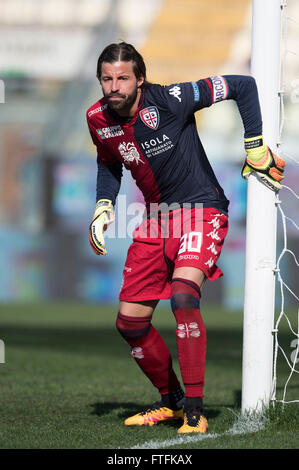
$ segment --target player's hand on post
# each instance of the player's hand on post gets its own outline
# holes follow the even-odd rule
[[[257,137],[244,139],[245,144],[246,156],[241,173],[243,178],[247,179],[252,172],[256,172],[260,180],[269,188],[274,191],[281,190],[281,185],[280,183],[284,177],[283,175],[285,164],[284,160],[273,153],[269,147],[264,144],[263,136],[259,136]]]
[[[114,220],[114,213],[112,201],[107,199],[101,199],[97,202],[96,206],[92,221],[89,227],[89,233],[90,243],[92,248],[97,255],[106,255],[107,253],[105,245],[104,234],[108,227]]]

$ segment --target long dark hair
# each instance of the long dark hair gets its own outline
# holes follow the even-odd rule
[[[102,68],[102,63],[105,62],[111,63],[119,61],[129,62],[132,61],[133,65],[133,70],[137,80],[143,77],[144,81],[140,88],[144,89],[151,84],[146,79],[146,66],[143,58],[139,52],[134,48],[134,46],[125,42],[118,43],[113,43],[109,45],[103,50],[98,59],[97,66],[97,76],[100,80]]]

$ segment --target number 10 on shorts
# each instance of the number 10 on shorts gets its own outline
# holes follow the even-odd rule
[[[183,235],[180,240],[181,240],[180,247],[178,253],[179,254],[180,254],[186,251],[191,252],[198,252],[198,254],[201,250],[202,240],[202,232],[190,232]]]

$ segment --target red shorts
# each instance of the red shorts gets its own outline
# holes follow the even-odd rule
[[[159,217],[152,217],[143,221],[133,234],[133,241],[129,248],[123,273],[123,277],[119,300],[130,302],[135,302],[148,300],[169,299],[171,295],[171,281],[174,269],[180,267],[197,267],[212,281],[223,275],[222,271],[216,266],[228,229],[228,217],[215,208],[194,208],[188,209],[184,208],[175,210]]]

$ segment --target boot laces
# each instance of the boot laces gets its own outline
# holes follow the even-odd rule
[[[203,415],[202,409],[198,408],[192,408],[190,409],[185,410],[187,423],[189,426],[195,427],[199,425],[201,416]]]

